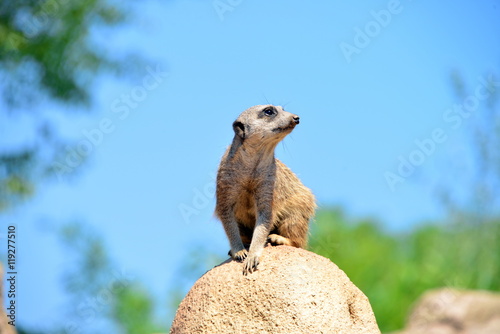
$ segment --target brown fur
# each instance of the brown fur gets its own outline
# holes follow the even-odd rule
[[[220,164],[217,179],[217,195],[216,214],[222,222],[231,246],[230,255],[237,260],[245,260],[243,274],[252,273],[257,267],[260,256],[267,240],[276,245],[288,245],[302,248],[306,247],[309,221],[313,217],[316,206],[314,196],[288,167],[274,157],[275,146],[300,122],[298,116],[285,111],[280,106],[260,105],[249,108],[243,112],[233,124],[235,134],[232,144],[225,153]],[[249,251],[246,250],[245,245],[250,245]]]

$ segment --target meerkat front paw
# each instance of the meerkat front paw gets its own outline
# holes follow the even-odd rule
[[[256,270],[259,263],[259,256],[254,254],[250,254],[246,259],[243,264],[243,275],[251,274],[252,273]]]
[[[235,254],[231,249],[228,253],[234,260],[241,261],[247,258],[248,252],[246,249],[241,249],[243,250],[237,251]]]

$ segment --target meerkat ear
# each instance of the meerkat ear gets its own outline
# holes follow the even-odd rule
[[[233,129],[236,135],[237,135],[242,139],[246,138],[245,137],[245,128],[243,124],[239,121],[235,121],[233,124]]]

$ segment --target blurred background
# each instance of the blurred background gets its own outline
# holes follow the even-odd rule
[[[353,2],[337,1],[150,0],[126,2],[110,0],[2,0],[0,6],[0,208],[1,262],[6,265],[8,226],[15,226],[17,240],[17,330],[22,333],[167,333],[177,306],[192,284],[207,270],[227,258],[228,243],[220,223],[213,217],[216,168],[233,135],[231,124],[244,109],[257,104],[279,104],[301,117],[301,123],[279,146],[276,153],[316,195],[320,208],[312,225],[309,249],[334,261],[369,298],[383,333],[401,328],[413,303],[425,290],[442,287],[500,291],[500,10],[499,0],[459,1],[402,0]]]

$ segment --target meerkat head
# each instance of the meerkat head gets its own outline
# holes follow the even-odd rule
[[[237,119],[233,124],[233,128],[236,136],[240,138],[244,142],[252,142],[264,144],[276,144],[283,139],[286,135],[290,133],[299,122],[299,116],[285,111],[281,106],[265,105],[257,105],[245,110]]]

